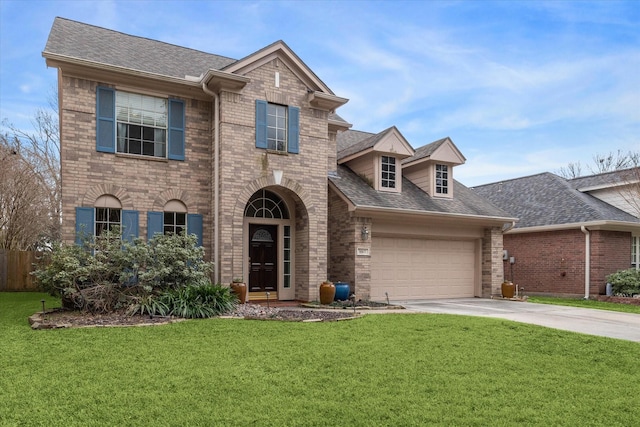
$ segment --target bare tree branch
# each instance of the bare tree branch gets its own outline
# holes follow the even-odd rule
[[[16,127],[5,119],[2,124],[8,131],[0,135],[0,247],[11,249],[26,249],[60,240],[61,226],[61,189],[60,166],[60,143],[56,96],[50,98],[50,109],[38,109],[32,121],[33,131],[25,131]]]

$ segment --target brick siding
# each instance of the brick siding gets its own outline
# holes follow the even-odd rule
[[[525,293],[561,295],[584,296],[585,276],[585,235],[580,229],[520,234],[508,234],[504,236],[504,247],[515,260],[513,267],[513,280],[511,276],[511,267],[508,262],[504,262],[504,274],[506,278],[525,288]],[[605,293],[606,275],[630,267],[631,233],[595,230],[591,232],[590,284],[589,293],[595,295]]]

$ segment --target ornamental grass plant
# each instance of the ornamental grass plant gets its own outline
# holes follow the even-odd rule
[[[324,323],[301,323],[220,319],[191,320],[162,326],[118,328],[98,328],[32,331],[26,318],[40,309],[42,297],[49,308],[60,302],[44,294],[0,293],[0,358],[2,362],[0,420],[1,426],[362,426],[422,426],[426,425],[487,426],[632,426],[640,419],[636,396],[640,395],[640,373],[637,367],[640,344],[567,332],[497,319],[435,314],[398,314],[370,315],[351,321]]]

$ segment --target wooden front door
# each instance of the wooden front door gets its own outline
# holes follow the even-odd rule
[[[249,287],[249,292],[277,292],[278,275],[277,272],[277,225],[267,225],[249,224],[249,260],[250,264]]]

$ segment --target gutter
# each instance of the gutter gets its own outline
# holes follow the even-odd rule
[[[581,230],[585,235],[585,294],[584,299],[587,300],[589,299],[590,275],[590,232],[585,226],[581,226]]]
[[[208,89],[204,80],[201,87],[205,93],[213,97],[214,109],[213,115],[214,137],[213,170],[212,168],[213,182],[213,195],[214,233],[213,237],[214,251],[214,283],[220,283],[220,266],[219,239],[220,235],[219,226],[219,150],[219,124],[220,120],[219,105],[219,98],[218,94]]]
[[[505,223],[514,223],[518,218],[498,217],[481,215],[454,213],[428,211],[424,211],[415,209],[393,208],[387,207],[365,206],[354,206],[354,208],[349,210],[359,213],[363,213],[367,212],[374,213],[389,213],[410,215],[428,217],[437,217],[445,219],[471,219],[485,221],[493,221]]]
[[[516,221],[511,221],[511,223],[505,223],[503,226],[502,232],[504,233],[508,232],[514,228],[516,223]]]

